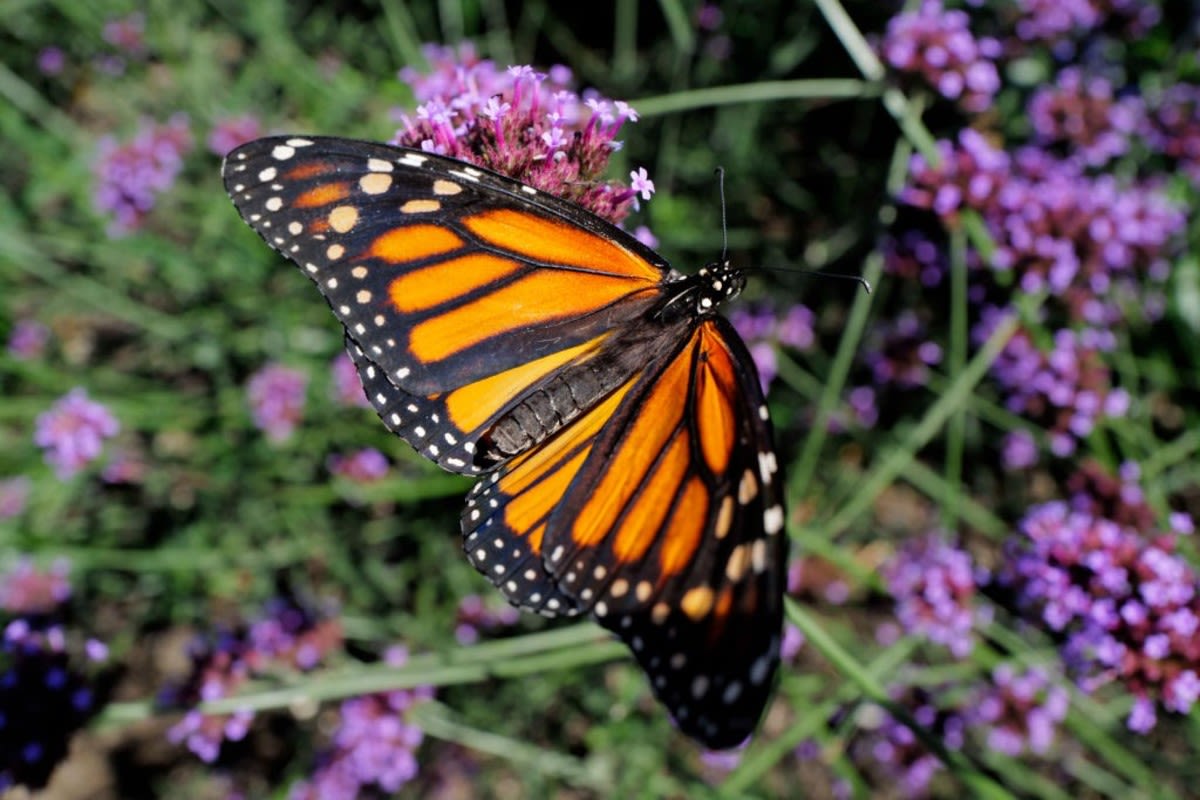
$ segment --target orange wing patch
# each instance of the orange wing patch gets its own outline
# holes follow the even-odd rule
[[[654,283],[661,280],[661,273],[651,265],[613,241],[596,235],[578,227],[512,209],[501,209],[477,214],[463,219],[466,227],[489,243],[537,262],[566,265],[588,270],[604,272]]]
[[[517,262],[487,254],[470,254],[413,270],[398,277],[389,284],[389,294],[395,309],[407,313],[428,310],[469,293],[483,288],[518,271],[522,267]]]

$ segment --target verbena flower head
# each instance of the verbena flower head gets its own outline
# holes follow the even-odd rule
[[[66,57],[64,51],[60,48],[56,46],[48,46],[39,51],[37,58],[37,68],[43,75],[50,76],[56,76],[62,73],[66,65]]]
[[[918,9],[897,15],[890,20],[880,48],[883,59],[892,67],[903,72],[919,75],[945,98],[958,103],[967,111],[982,112],[989,108],[1000,86],[1000,78],[994,62],[1002,54],[999,42],[989,37],[978,38],[970,31],[968,14],[960,10],[946,10],[940,0],[924,0]]]
[[[100,455],[104,441],[116,435],[120,428],[118,421],[106,407],[89,399],[85,389],[75,388],[37,418],[34,436],[34,443],[44,449],[44,459],[54,468],[59,480],[67,480]]]
[[[1128,35],[1135,36],[1142,34],[1158,22],[1161,12],[1157,5],[1141,0],[1017,0],[1018,17],[1013,26],[1019,39],[1028,42],[1041,42],[1053,44],[1057,55],[1064,57],[1074,52],[1069,37],[1088,34],[1104,26],[1123,28]]]
[[[212,153],[223,157],[238,146],[263,136],[262,124],[257,117],[248,114],[240,116],[223,118],[216,121],[207,141],[207,146]]]
[[[988,749],[1012,757],[1017,757],[1027,752],[1045,756],[1054,742],[1059,724],[1065,719],[1069,706],[1069,694],[1063,686],[1057,684],[1046,670],[1034,667],[1019,673],[1010,664],[1002,664],[993,670],[991,683],[977,690],[965,708],[968,725],[983,737]]]
[[[988,577],[986,571],[975,567],[969,554],[949,544],[936,533],[906,541],[881,571],[895,602],[897,619],[906,631],[947,647],[956,658],[964,658],[971,653],[975,640],[975,629],[991,620],[990,608],[978,603],[977,585],[984,583]]]
[[[1019,329],[1008,341],[991,368],[991,373],[1003,392],[1005,408],[1037,423],[1046,430],[1051,452],[1061,458],[1074,454],[1079,445],[1104,418],[1120,418],[1127,412],[1130,400],[1127,391],[1112,386],[1112,372],[1101,356],[1116,345],[1112,331],[1089,329],[1078,330],[1062,329],[1054,332],[1051,349],[1045,351],[1030,332]],[[981,320],[972,333],[975,342],[985,341],[1004,314],[995,309],[985,309]]]
[[[908,798],[925,797],[933,777],[944,768],[942,762],[925,748],[910,728],[881,707],[871,704],[865,721],[866,732],[852,744],[851,755],[855,762],[871,768],[871,773],[877,776],[877,783],[897,790],[897,795]],[[935,693],[923,688],[900,686],[888,690],[892,700],[907,711],[913,719],[949,750],[956,751],[962,748],[965,737],[965,721],[961,714],[938,706]]]
[[[340,623],[288,600],[278,600],[268,603],[263,617],[248,626],[219,630],[208,636],[197,638],[190,647],[191,671],[183,680],[164,689],[159,698],[160,705],[174,708],[187,707],[233,695],[249,678],[272,671],[307,671],[317,667],[331,652],[341,648],[343,641]],[[170,742],[184,745],[205,763],[213,763],[220,755],[223,741],[240,741],[249,731],[255,715],[251,710],[239,710],[231,714],[207,715],[193,708],[166,733]]]
[[[24,786],[36,790],[45,786],[56,766],[66,757],[71,739],[99,709],[101,691],[98,687],[99,669],[107,659],[107,648],[93,639],[80,649],[69,646],[67,633],[61,626],[36,622],[33,618],[0,615],[5,623],[0,635],[0,793],[13,786]]]
[[[183,156],[192,148],[192,138],[187,115],[175,114],[165,126],[145,122],[130,142],[119,144],[113,136],[101,138],[93,168],[94,177],[93,202],[97,210],[112,217],[107,231],[110,237],[122,236],[138,228],[154,206],[158,196],[170,188],[183,167]]]
[[[516,624],[521,616],[517,608],[506,603],[490,603],[480,596],[472,594],[464,597],[459,603],[456,615],[455,637],[461,645],[473,644],[479,640],[481,632],[510,627]]]
[[[417,776],[419,767],[416,752],[423,739],[423,731],[408,719],[408,712],[417,704],[433,697],[433,687],[417,687],[412,689],[373,694],[348,699],[341,704],[337,723],[331,737],[329,747],[319,758],[317,767],[312,777],[295,785],[289,794],[290,800],[322,800],[326,798],[359,797],[372,790],[392,795]],[[389,649],[385,660],[392,666],[402,666],[408,656],[402,646]]]
[[[289,439],[303,416],[308,377],[305,373],[277,364],[269,364],[251,376],[247,384],[247,398],[256,427],[264,431],[270,440],[278,442]]]
[[[1010,543],[1001,580],[1018,594],[1020,608],[1063,637],[1063,656],[1086,690],[1117,681],[1138,699],[1127,725],[1138,733],[1154,727],[1156,707],[1188,714],[1200,693],[1200,583],[1196,572],[1176,550],[1174,534],[1144,535],[1111,519],[1074,509],[1067,502],[1057,501],[1033,507],[1019,524],[1019,536]]]
[[[49,331],[44,325],[32,320],[20,320],[14,324],[9,336],[7,347],[8,353],[19,360],[26,360],[38,358],[43,354],[49,337]]]
[[[339,476],[358,483],[366,483],[375,481],[385,477],[389,469],[389,464],[385,456],[375,448],[363,448],[345,456],[336,454],[330,455],[327,461],[327,466],[331,474]]]
[[[1053,86],[1044,87],[1035,92],[1028,103],[1027,112],[1039,144],[1066,147],[1069,156],[1077,157],[1088,167],[1099,167],[1128,150],[1130,138],[1137,128],[1144,112],[1139,101],[1132,97],[1116,99],[1112,83],[1104,77],[1087,75],[1079,67],[1069,67],[1059,73]]]
[[[366,396],[359,374],[350,356],[344,351],[336,356],[330,366],[333,383],[333,392],[334,398],[339,404],[347,406],[370,407],[370,403]]]
[[[143,14],[136,12],[124,17],[110,20],[103,25],[102,34],[103,39],[112,46],[128,55],[139,56],[145,52],[145,19]]]
[[[1144,119],[1140,131],[1149,145],[1170,159],[1195,185],[1200,185],[1200,85],[1176,83],[1155,94],[1150,101],[1150,111]]]
[[[433,72],[426,74],[408,67],[399,73],[420,103],[414,115],[400,114],[402,125],[392,142],[460,159],[514,178],[537,189],[571,201],[612,222],[618,223],[636,206],[638,195],[647,200],[655,188],[642,168],[632,173],[629,187],[601,179],[612,152],[622,144],[616,138],[625,122],[637,120],[637,113],[627,104],[586,91],[582,97],[571,90],[571,70],[557,65],[544,74],[524,65],[498,69],[492,61],[479,59],[469,44],[454,48],[429,45],[424,50]]]
[[[884,268],[887,273],[907,281],[919,281],[924,287],[934,287],[940,285],[948,272],[949,266],[945,250],[919,231],[907,230],[896,236],[888,236],[883,241]]]
[[[12,478],[0,479],[0,520],[15,518],[24,512],[32,484],[27,476],[17,476]]]
[[[0,577],[0,609],[12,615],[48,615],[70,598],[69,563],[64,559],[57,560],[47,569],[39,569],[30,558],[22,558],[5,574]]]
[[[931,368],[942,361],[942,348],[928,337],[925,323],[912,310],[905,310],[893,319],[874,326],[871,330],[863,350],[863,359],[871,371],[876,385],[881,387],[891,385],[904,389],[920,387],[927,383]]]

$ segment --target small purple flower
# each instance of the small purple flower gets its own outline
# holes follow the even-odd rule
[[[467,645],[477,642],[480,637],[480,632],[510,627],[518,622],[520,614],[517,608],[507,604],[500,605],[490,604],[478,595],[468,595],[463,597],[458,606],[455,634],[460,644]]]
[[[15,323],[10,333],[7,348],[11,355],[19,360],[28,360],[38,358],[43,354],[48,340],[50,332],[44,325],[32,320],[21,320]]]
[[[182,169],[184,156],[193,146],[187,115],[177,114],[165,125],[143,124],[132,140],[120,145],[112,136],[101,138],[93,168],[94,177],[93,203],[97,210],[112,217],[108,229],[109,238],[122,236],[138,228],[155,203],[158,196],[169,189]]]
[[[0,787],[24,786],[34,790],[44,787],[55,768],[66,757],[72,736],[87,723],[100,707],[100,693],[96,687],[99,663],[82,658],[69,643],[66,631],[57,625],[46,626],[35,618],[16,617],[6,627],[0,642]]]
[[[991,620],[990,609],[977,603],[977,585],[986,581],[986,572],[975,568],[969,554],[948,544],[938,534],[929,535],[907,541],[881,572],[895,601],[897,619],[907,631],[947,647],[956,658],[966,658],[973,650],[975,629]]]
[[[655,188],[654,182],[649,179],[646,169],[639,166],[638,170],[630,172],[630,189],[635,193],[640,195],[642,200],[649,200],[654,192]]]
[[[14,518],[18,516],[24,511],[32,484],[29,478],[25,476],[17,476],[12,478],[0,479],[0,520]]]
[[[966,718],[969,726],[979,731],[985,738],[989,749],[1015,758],[1026,752],[1044,756],[1053,744],[1059,724],[1065,719],[1069,704],[1069,695],[1065,688],[1056,684],[1044,670],[1033,668],[1019,674],[1009,664],[1002,664],[993,671],[991,684],[978,690],[967,706]]]
[[[899,796],[911,798],[926,797],[932,778],[943,768],[941,761],[923,746],[911,729],[882,708],[872,706],[873,716],[878,720],[863,736],[852,744],[850,754],[856,763],[869,767],[878,784],[899,789]],[[965,739],[965,721],[962,715],[952,710],[940,708],[935,702],[936,692],[916,687],[894,687],[889,692],[894,702],[906,709],[912,717],[950,750],[961,750]]]
[[[882,388],[890,384],[902,389],[916,388],[925,385],[929,378],[930,368],[942,362],[942,351],[940,345],[928,339],[926,326],[914,312],[905,310],[894,319],[875,326],[868,335],[868,340],[863,349],[863,359],[872,372],[876,386]]]
[[[106,407],[89,399],[84,388],[75,388],[37,418],[34,443],[43,448],[45,461],[55,468],[59,480],[67,480],[89,463],[99,457],[105,439],[115,436],[120,431],[119,423]]]
[[[141,56],[145,50],[144,34],[145,30],[145,20],[143,14],[135,12],[123,18],[111,20],[105,23],[102,33],[104,40],[119,50],[131,56]]]
[[[735,309],[730,316],[730,320],[747,345],[754,360],[764,393],[777,374],[776,347],[781,346],[802,351],[809,351],[815,345],[814,314],[804,305],[796,305],[778,313],[766,307]]]
[[[50,76],[56,76],[62,73],[66,64],[66,59],[64,51],[60,48],[56,46],[49,46],[44,48],[38,53],[37,60],[38,69],[43,75]]]
[[[366,396],[359,374],[350,356],[345,352],[341,352],[334,359],[331,365],[334,398],[340,405],[370,408],[370,403]]]
[[[1086,166],[1099,167],[1128,150],[1130,138],[1145,113],[1135,98],[1116,99],[1112,84],[1103,77],[1085,75],[1079,68],[1069,67],[1058,74],[1055,86],[1043,88],[1034,93],[1028,104],[1028,114],[1039,143],[1045,145],[1065,144],[1071,147]]]
[[[247,384],[247,395],[255,425],[266,433],[267,437],[274,442],[280,442],[290,438],[303,415],[308,377],[304,373],[278,364],[269,364],[251,376]]]
[[[389,468],[389,464],[385,456],[375,448],[364,448],[346,456],[334,455],[329,456],[327,463],[330,473],[358,483],[366,483],[378,480],[386,476]]]
[[[64,559],[57,560],[46,570],[38,569],[30,559],[24,558],[16,563],[7,574],[0,576],[0,608],[12,615],[48,615],[70,598],[69,563]]]
[[[317,800],[325,798],[362,796],[373,789],[389,795],[395,793],[417,776],[419,768],[416,753],[423,740],[423,731],[408,719],[408,712],[416,705],[433,697],[433,687],[417,687],[410,690],[399,690],[351,698],[341,703],[337,723],[331,735],[328,749],[320,756],[312,777],[293,786],[288,796],[292,800]],[[390,666],[402,666],[408,656],[403,648],[391,648],[385,658]]]
[[[207,142],[208,149],[215,154],[223,157],[237,147],[262,136],[262,125],[257,117],[248,114],[242,116],[222,118],[216,121],[209,135]]]
[[[940,0],[924,0],[917,10],[901,13],[890,20],[879,49],[884,61],[899,71],[919,75],[947,99],[958,102],[969,112],[982,112],[989,108],[1000,86],[1000,78],[994,62],[1000,56],[1000,42],[987,37],[976,38],[970,29],[968,15],[960,10],[945,10]]]

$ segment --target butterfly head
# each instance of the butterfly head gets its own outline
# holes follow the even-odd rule
[[[696,278],[698,289],[695,304],[696,313],[701,316],[713,314],[719,304],[736,297],[744,288],[746,281],[744,273],[741,269],[734,268],[727,259],[708,264],[697,273]]]

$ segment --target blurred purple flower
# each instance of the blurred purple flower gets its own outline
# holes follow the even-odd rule
[[[338,354],[331,363],[331,370],[333,381],[333,392],[335,400],[342,405],[369,408],[371,404],[367,398],[357,370],[349,354],[343,351]]]
[[[183,680],[168,686],[159,695],[159,705],[173,708],[187,708],[202,702],[232,696],[248,680],[269,670],[285,669],[307,671],[317,667],[331,652],[342,648],[343,638],[340,622],[323,616],[292,601],[280,599],[267,604],[263,616],[249,626],[220,630],[194,640],[189,649],[192,669]],[[208,764],[217,761],[224,741],[238,741],[245,737],[254,718],[253,711],[240,710],[231,714],[209,715],[191,708],[167,733],[168,741],[185,744],[189,751]]]
[[[106,407],[89,399],[84,388],[75,388],[59,400],[47,411],[37,417],[33,443],[43,448],[45,461],[55,468],[56,475],[61,480],[67,480],[100,455],[104,440],[119,433],[119,423]]]
[[[30,558],[22,558],[5,574],[0,576],[0,608],[12,615],[48,615],[70,598],[69,563],[64,559],[58,559],[47,569],[43,570],[36,567]]]
[[[732,311],[729,318],[735,328],[746,343],[758,371],[763,391],[767,391],[777,374],[777,347],[786,347],[804,352],[810,350],[815,344],[814,316],[811,310],[798,303],[781,312],[775,311],[768,307],[750,308],[742,307]]]
[[[903,389],[915,388],[926,385],[929,375],[929,368],[942,362],[942,350],[939,344],[928,339],[926,325],[912,310],[905,310],[893,319],[882,322],[872,328],[863,349],[863,359],[872,372],[876,386],[881,388],[891,384]]]
[[[1123,27],[1129,36],[1141,35],[1158,22],[1161,12],[1157,5],[1139,0],[1016,0],[1020,15],[1014,25],[1017,36],[1027,42],[1043,42],[1053,45],[1055,54],[1063,58],[1074,52],[1068,37],[1088,34],[1108,24],[1114,27]]]
[[[478,595],[473,594],[462,597],[457,608],[455,635],[459,643],[465,645],[473,644],[479,640],[481,631],[489,631],[514,625],[519,621],[520,614],[517,608],[507,604],[490,604]]]
[[[112,217],[107,234],[114,239],[135,230],[153,207],[157,196],[170,188],[183,167],[183,157],[193,146],[187,115],[175,114],[166,125],[143,124],[130,143],[119,145],[113,136],[100,139],[93,168],[95,179],[93,202],[97,210]]]
[[[321,755],[312,777],[293,786],[288,796],[292,800],[317,800],[358,797],[373,789],[391,795],[416,777],[419,767],[415,754],[423,739],[423,731],[408,719],[408,713],[416,704],[433,698],[433,687],[423,687],[366,695],[345,700],[340,706],[338,722],[332,734],[329,749]],[[408,658],[403,647],[390,648],[385,660],[390,666],[402,666]]]
[[[883,242],[884,268],[887,273],[910,281],[919,281],[924,287],[934,287],[940,284],[948,272],[948,259],[944,250],[919,231],[907,230],[897,236],[887,236]]]
[[[1111,682],[1121,682],[1140,702],[1127,722],[1131,730],[1143,732],[1153,726],[1154,715],[1147,712],[1146,703],[1154,703],[1176,713],[1188,713],[1200,692],[1200,597],[1196,572],[1176,551],[1172,534],[1143,535],[1112,520],[1073,509],[1066,502],[1053,502],[1031,508],[1020,524],[1020,536],[1009,544],[1001,581],[1017,592],[1020,607],[1063,637],[1063,657],[1086,691]]]
[[[12,326],[7,346],[8,352],[15,358],[19,360],[27,360],[40,357],[44,351],[51,332],[42,324],[32,320],[19,320]]]
[[[44,626],[19,615],[6,624],[0,637],[0,791],[13,786],[24,786],[34,790],[45,786],[55,768],[67,755],[71,739],[99,709],[97,667],[103,663],[73,653],[66,631],[57,625]],[[89,652],[98,652],[93,643],[89,643]]]
[[[389,468],[389,464],[385,456],[375,448],[364,448],[345,456],[333,454],[327,459],[327,466],[331,474],[342,477],[357,483],[365,483],[378,480],[386,476]]]
[[[278,442],[289,439],[303,416],[308,377],[305,373],[277,364],[269,364],[251,376],[247,384],[247,396],[255,426],[264,431],[270,440]]]
[[[60,48],[56,46],[49,46],[44,48],[38,53],[37,60],[38,69],[43,75],[50,76],[56,76],[62,73],[65,67],[66,59],[64,51]]]
[[[1102,419],[1122,417],[1128,409],[1128,395],[1123,389],[1111,387],[1112,373],[1102,355],[1116,345],[1111,331],[1062,329],[1054,332],[1051,350],[1043,352],[1032,334],[1020,329],[1010,338],[991,368],[991,374],[1005,395],[1004,405],[1007,409],[1041,425],[1048,433],[1051,452],[1061,459],[1075,454],[1079,441],[1088,437]],[[977,344],[986,341],[996,324],[1007,315],[994,308],[984,308],[971,337]]]
[[[1138,127],[1144,115],[1144,109],[1140,101],[1132,97],[1116,99],[1112,83],[1103,77],[1086,75],[1079,67],[1068,67],[1058,74],[1055,85],[1044,87],[1035,92],[1029,102],[1027,112],[1038,142],[1043,145],[1067,144],[1086,166],[1099,167],[1128,150],[1130,138]]]
[[[1017,430],[1006,434],[1003,441],[1001,457],[1003,466],[1007,470],[1023,470],[1037,464],[1039,455],[1036,441],[1030,433],[1024,430]]]
[[[12,478],[0,479],[0,520],[13,518],[19,516],[25,509],[32,484],[29,478],[25,476],[17,476]]]
[[[145,50],[144,34],[145,30],[145,19],[143,13],[135,12],[124,17],[106,22],[102,31],[102,36],[106,42],[128,55],[139,56],[143,54]]]
[[[208,149],[213,153],[222,157],[240,145],[258,138],[262,135],[263,130],[261,122],[255,116],[247,114],[241,116],[218,119],[214,124],[207,141]]]
[[[906,631],[947,647],[956,658],[964,658],[971,654],[975,640],[974,631],[991,620],[990,606],[979,605],[977,587],[989,579],[986,571],[975,567],[969,554],[947,543],[938,534],[929,534],[905,542],[881,571],[895,602],[897,619]]]
[[[944,768],[942,762],[925,748],[910,728],[881,707],[871,706],[879,721],[853,743],[850,753],[855,763],[866,766],[873,764],[880,784],[898,790],[898,796],[909,798],[926,797],[933,777]],[[917,687],[894,687],[888,692],[895,703],[906,710],[915,721],[951,751],[961,750],[965,739],[965,719],[955,711],[939,708],[934,699],[936,692]]]
[[[1027,752],[1044,756],[1053,744],[1059,724],[1065,719],[1069,704],[1069,694],[1065,688],[1056,684],[1044,670],[1035,667],[1018,674],[1010,664],[1001,664],[993,670],[991,684],[978,690],[965,706],[967,724],[982,733],[990,750],[1012,757],[1017,757]]]
[[[1143,122],[1141,132],[1150,146],[1174,161],[1195,185],[1200,185],[1200,86],[1183,83],[1173,84],[1152,96],[1149,102],[1150,110]]]
[[[919,75],[945,98],[961,104],[966,111],[981,112],[989,108],[1001,84],[994,61],[1002,54],[999,42],[989,37],[978,38],[971,32],[969,16],[962,10],[945,10],[940,0],[924,0],[916,11],[905,11],[891,19],[879,48],[885,62],[896,70]]]
[[[588,91],[581,97],[570,89],[571,70],[555,66],[544,74],[524,65],[499,70],[491,60],[480,60],[469,43],[456,48],[427,45],[424,52],[433,72],[423,73],[408,67],[400,72],[400,79],[410,86],[419,104],[415,116],[400,114],[401,126],[393,143],[454,157],[492,169],[538,189],[573,202],[614,223],[619,223],[636,205],[638,194],[647,199],[654,186],[642,168],[634,172],[632,187],[600,179],[612,153],[621,146],[616,137],[625,121],[636,122],[637,114],[626,102],[608,100]]]

